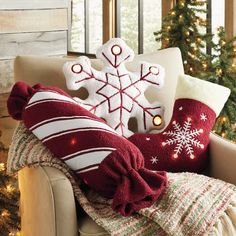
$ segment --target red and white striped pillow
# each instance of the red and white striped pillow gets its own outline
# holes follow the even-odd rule
[[[150,206],[156,200],[163,190],[166,184],[166,172],[154,172],[144,168],[144,160],[142,155],[138,148],[123,137],[118,134],[102,120],[80,106],[68,95],[60,89],[38,85],[31,87],[22,82],[17,82],[13,88],[8,101],[8,109],[11,116],[16,119],[22,119],[28,129],[49,148],[56,157],[65,162],[76,175],[83,179],[85,183],[103,196],[109,198],[113,198],[112,208],[123,215],[129,215],[142,208]]]

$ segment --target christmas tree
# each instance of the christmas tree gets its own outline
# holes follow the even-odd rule
[[[19,193],[16,186],[16,178],[12,176],[7,175],[6,171],[6,167],[5,163],[0,163],[0,235],[3,236],[12,236],[19,235],[18,228],[19,230],[19,224],[18,205]],[[9,151],[8,150],[2,142],[0,142],[0,153],[6,153]],[[1,130],[0,132],[0,137],[1,135]]]
[[[196,75],[200,71],[205,70],[206,64],[210,63],[209,62],[210,58],[206,53],[206,46],[211,44],[212,35],[208,33],[206,29],[207,25],[207,20],[203,18],[205,17],[207,12],[206,9],[207,3],[206,1],[196,0],[180,0],[172,9],[167,16],[163,18],[161,31],[155,32],[154,34],[157,41],[162,41],[162,48],[174,47],[178,47],[181,51],[184,64],[185,73],[191,75]]]
[[[225,31],[223,27],[218,28],[218,38],[217,42],[213,45],[212,50],[212,59],[210,65],[207,65],[207,70],[203,71],[200,75],[200,77],[209,81],[228,87],[232,91],[229,98],[220,115],[217,120],[214,130],[216,133],[235,142],[236,142],[236,66],[234,62],[236,54],[236,47],[235,45],[236,41],[236,37],[229,39],[228,38]]]
[[[213,40],[213,35],[208,33],[208,21],[203,18],[206,13],[207,5],[207,1],[199,0],[179,0],[176,4],[170,11],[168,15],[163,18],[163,23],[162,30],[154,33],[156,40],[162,42],[162,48],[173,47],[178,47],[181,51],[184,64],[185,73],[222,85],[231,89],[231,94],[216,123],[214,128],[214,132],[224,137],[236,142],[236,66],[233,62],[236,55],[236,48],[234,45],[236,38],[229,40],[227,37],[223,28],[218,29],[218,42],[214,43]]]

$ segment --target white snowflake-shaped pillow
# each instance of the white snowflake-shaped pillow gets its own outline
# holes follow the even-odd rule
[[[134,116],[137,120],[138,131],[143,133],[149,131],[154,125],[154,119],[163,117],[164,109],[162,105],[157,102],[152,104],[145,98],[145,92],[149,86],[153,86],[157,89],[159,89],[163,86],[164,80],[164,68],[160,65],[143,62],[139,64],[138,71],[134,72],[128,71],[125,66],[125,62],[131,62],[134,57],[134,52],[128,47],[124,41],[118,38],[114,38],[109,41],[98,49],[96,53],[97,58],[101,59],[104,64],[103,70],[99,71],[91,67],[90,60],[86,57],[82,56],[75,61],[65,63],[63,69],[66,79],[66,83],[69,90],[78,90],[83,87],[88,90],[89,96],[84,100],[78,98],[74,98],[78,103],[96,115],[105,119],[110,126],[123,136],[128,137],[134,133],[128,129],[129,120]]]

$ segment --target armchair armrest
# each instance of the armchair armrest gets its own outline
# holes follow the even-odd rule
[[[210,136],[210,152],[211,156],[210,171],[211,176],[225,181],[233,184],[236,185],[236,173],[235,169],[236,167],[236,144],[233,143],[213,133],[211,133]]]
[[[71,184],[62,172],[52,167],[41,167],[31,168],[26,167],[19,172],[19,186],[21,195],[20,200],[21,223],[22,235],[27,236],[67,236],[77,236],[77,221],[75,201]]]

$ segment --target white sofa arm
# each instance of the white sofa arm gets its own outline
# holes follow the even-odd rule
[[[52,167],[42,167],[32,168],[24,167],[19,173],[18,180],[19,178],[20,198],[20,206],[21,220],[22,236],[78,236],[77,225],[77,221],[75,201],[71,184],[62,172]]]
[[[211,176],[225,181],[233,184],[236,185],[236,144],[233,143],[213,133],[211,133],[210,136],[210,153],[211,157],[210,170]]]

